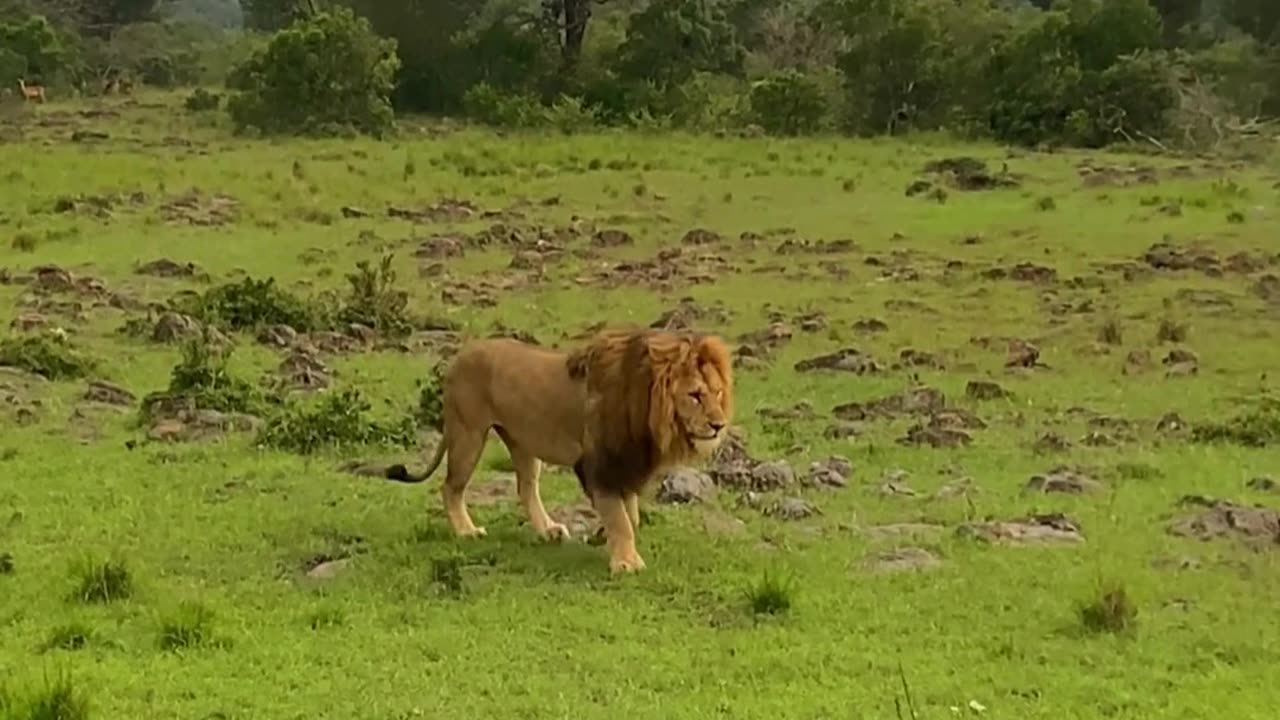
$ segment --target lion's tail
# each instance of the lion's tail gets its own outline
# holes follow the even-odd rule
[[[410,472],[405,465],[397,464],[388,467],[385,472],[384,478],[403,483],[421,483],[430,477],[439,466],[445,454],[446,444],[442,436],[436,447],[433,457],[425,471],[416,475]]]

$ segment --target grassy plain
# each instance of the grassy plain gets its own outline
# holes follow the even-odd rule
[[[787,488],[773,495],[804,498],[821,512],[797,521],[768,516],[730,487],[700,505],[647,504],[639,543],[650,569],[635,578],[609,579],[602,547],[538,544],[523,523],[496,439],[473,484],[473,514],[491,536],[455,544],[439,509],[438,484],[403,486],[340,472],[338,455],[300,456],[257,449],[246,432],[192,443],[149,442],[131,423],[134,410],[83,401],[86,380],[42,382],[15,372],[0,377],[0,546],[0,680],[19,700],[41,697],[61,672],[101,718],[905,718],[904,679],[919,717],[1053,718],[1266,717],[1279,702],[1278,550],[1229,536],[1205,542],[1168,533],[1169,523],[1205,508],[1177,505],[1184,494],[1280,505],[1261,477],[1280,474],[1277,449],[1191,442],[1185,430],[1156,431],[1169,411],[1192,423],[1229,419],[1275,390],[1280,304],[1264,276],[1277,272],[1280,193],[1275,163],[1074,152],[1035,154],[935,140],[759,139],[607,134],[565,138],[410,125],[395,142],[237,139],[165,96],[9,112],[0,128],[0,263],[16,278],[43,264],[99,279],[116,295],[150,303],[248,276],[269,277],[302,294],[340,286],[355,262],[391,253],[414,312],[456,322],[467,337],[506,327],[557,345],[598,321],[651,323],[686,296],[707,312],[693,324],[737,338],[780,320],[792,331],[760,367],[740,369],[738,418],[756,458],[789,461],[799,475],[834,452],[854,465],[846,489]],[[165,387],[179,349],[116,332],[142,309],[87,306],[81,320],[20,282],[0,283],[0,321],[38,313],[101,363],[96,375],[141,396]],[[895,394],[919,382],[984,420],[968,445],[938,448],[897,443],[920,417],[873,419],[831,433],[833,407]],[[324,354],[336,387],[358,386],[386,419],[407,413],[435,356],[429,343],[396,350]],[[1008,547],[964,535],[963,523],[1054,512],[1078,522],[1083,542]],[[930,160],[966,154],[1009,169],[1020,186],[906,195]],[[522,248],[467,240],[500,221],[531,244],[540,225],[566,252],[535,270],[508,267]],[[86,560],[123,562],[133,583],[129,598],[97,604],[73,600]],[[1122,632],[1090,632],[1079,609],[1121,586],[1137,618]],[[386,207],[422,208],[453,197],[504,215],[416,223],[386,215]],[[851,346],[876,358],[880,372],[797,372],[796,362]],[[1099,483],[1081,494],[1026,492],[1027,478],[1069,463]],[[745,595],[766,574],[792,577],[789,611],[755,615]],[[238,335],[232,367],[248,376],[275,371],[281,352]],[[1221,262],[1178,270],[1152,268],[1142,255],[1160,241]],[[582,503],[572,475],[548,468],[542,485],[550,509]],[[161,258],[197,264],[209,282],[136,274],[134,266]],[[586,281],[622,260],[649,260],[670,247],[684,252],[652,272],[613,270],[609,282]],[[462,239],[462,257],[418,258],[413,252],[438,235]],[[1006,367],[1009,337],[1038,346],[1038,367]],[[831,252],[775,252],[786,239],[854,241]],[[190,224],[220,193],[235,200],[220,225]],[[434,573],[457,551],[476,561],[460,567],[456,594]],[[965,396],[969,380],[996,382],[1010,397],[981,401]],[[59,213],[58,198],[121,195],[104,213],[84,203]],[[893,573],[876,562],[893,550],[930,566]],[[626,230],[632,246],[594,248],[594,230]],[[769,420],[760,410],[811,403],[813,415]],[[693,227],[718,232],[723,242],[681,247]],[[423,461],[419,452],[370,449],[361,457]],[[1157,339],[1162,320],[1186,329],[1180,343]],[[173,198],[192,191],[199,208],[171,214]],[[306,575],[318,561],[338,558],[331,578]],[[1173,369],[1160,361],[1176,348],[1196,354]],[[1047,432],[1067,441],[1059,451],[1034,449]],[[934,357],[897,368],[907,347]],[[986,272],[1032,262],[1015,277]]]

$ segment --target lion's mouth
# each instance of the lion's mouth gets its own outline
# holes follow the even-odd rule
[[[708,441],[715,440],[719,436],[719,432],[713,432],[706,435],[699,435],[690,433],[690,439],[695,442],[700,441]]]

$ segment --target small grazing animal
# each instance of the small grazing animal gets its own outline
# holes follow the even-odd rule
[[[23,79],[19,79],[18,84],[25,101],[37,100],[41,103],[46,102],[45,89],[42,85],[27,85]]]

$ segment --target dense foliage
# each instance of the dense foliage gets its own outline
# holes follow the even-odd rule
[[[459,115],[505,127],[547,126],[570,131],[601,123],[723,131],[755,126],[769,134],[790,135],[834,130],[862,135],[941,129],[1022,144],[1059,143],[1093,146],[1119,141],[1164,142],[1204,137],[1204,126],[1219,136],[1256,118],[1280,114],[1280,3],[1264,0],[240,0],[0,0],[0,81],[10,87],[18,78],[74,85],[120,71],[151,85],[194,85],[228,78],[237,91],[225,106],[237,124],[269,132],[388,131],[396,110]]]

